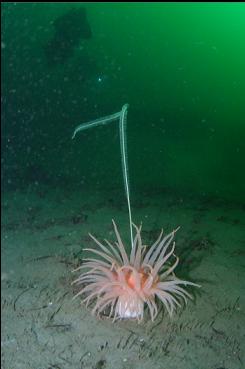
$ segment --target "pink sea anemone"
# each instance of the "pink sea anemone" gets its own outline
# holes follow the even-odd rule
[[[106,246],[99,242],[95,237],[90,234],[90,236],[100,248],[84,249],[99,256],[101,259],[93,258],[85,259],[85,262],[78,268],[73,271],[86,270],[72,283],[83,284],[82,288],[74,297],[84,295],[82,302],[88,306],[90,303],[94,303],[92,313],[98,316],[107,310],[109,317],[113,317],[113,321],[117,319],[136,319],[140,322],[143,318],[145,304],[149,309],[151,320],[154,321],[159,311],[159,303],[163,304],[170,316],[183,299],[186,304],[187,300],[186,297],[193,298],[190,294],[180,286],[185,285],[199,286],[194,283],[179,279],[175,276],[174,271],[179,261],[178,257],[174,254],[175,242],[172,242],[175,234],[178,228],[167,235],[163,237],[163,232],[162,230],[157,240],[150,248],[142,245],[141,232],[141,227],[134,226],[136,233],[130,255],[128,256],[115,223],[112,220],[117,240],[114,247],[109,241],[105,240]],[[175,262],[170,266],[169,260],[173,255]]]

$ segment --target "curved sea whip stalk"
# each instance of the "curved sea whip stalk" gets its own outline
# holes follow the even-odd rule
[[[116,113],[85,123],[81,124],[75,128],[74,132],[71,139],[74,139],[77,133],[86,129],[99,126],[108,124],[116,120],[119,120],[120,144],[122,164],[122,170],[124,182],[125,191],[127,200],[128,211],[129,217],[130,235],[131,243],[131,247],[133,247],[133,238],[132,223],[131,206],[130,199],[129,180],[128,167],[127,144],[126,136],[127,114],[127,109],[129,108],[129,104],[124,104],[120,112]]]

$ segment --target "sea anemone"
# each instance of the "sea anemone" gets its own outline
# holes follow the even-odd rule
[[[100,248],[84,249],[99,256],[101,259],[93,258],[89,258],[78,268],[73,271],[86,270],[72,283],[83,284],[82,288],[74,297],[85,295],[82,301],[87,306],[92,302],[94,305],[91,313],[99,316],[106,312],[113,321],[117,319],[136,319],[140,322],[143,318],[144,312],[144,307],[148,306],[152,322],[157,317],[159,310],[159,303],[163,304],[171,317],[176,306],[180,306],[180,301],[188,302],[186,297],[193,298],[190,294],[180,286],[185,285],[199,286],[194,283],[179,279],[175,276],[174,271],[179,261],[178,257],[174,254],[175,242],[172,242],[175,234],[178,228],[163,237],[163,232],[162,230],[157,240],[150,248],[142,245],[141,232],[141,227],[134,226],[136,233],[134,238],[130,256],[128,256],[115,223],[112,219],[117,240],[114,247],[109,241],[105,240],[106,246],[99,242],[95,237],[90,234],[90,236]],[[172,255],[175,259],[173,265],[169,264],[169,260]]]

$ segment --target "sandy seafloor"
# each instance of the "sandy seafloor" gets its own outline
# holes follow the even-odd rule
[[[245,367],[244,347],[245,319],[244,309],[245,287],[244,259],[245,247],[245,206],[216,199],[181,198],[163,190],[156,192],[141,194],[132,201],[134,222],[138,224],[143,221],[143,238],[147,244],[155,240],[162,226],[167,232],[180,225],[181,229],[176,233],[176,253],[181,259],[176,271],[178,278],[186,278],[202,285],[201,289],[188,289],[194,296],[183,309],[179,309],[172,319],[161,309],[158,319],[152,324],[146,312],[145,321],[140,324],[134,321],[118,321],[113,324],[106,317],[99,320],[90,315],[90,311],[80,305],[79,298],[72,300],[75,290],[71,283],[75,276],[70,272],[81,261],[83,247],[94,244],[88,237],[89,231],[100,239],[116,240],[112,231],[111,218],[115,219],[122,235],[128,233],[127,214],[124,198],[116,193],[89,192],[84,189],[77,191],[41,188],[4,193],[2,200],[2,278],[2,369],[147,369],[241,369]]]

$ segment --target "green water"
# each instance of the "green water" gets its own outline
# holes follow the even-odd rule
[[[118,188],[123,190],[120,155],[118,125],[113,125],[85,132],[72,142],[71,137],[74,127],[81,123],[119,111],[124,103],[129,103],[127,136],[128,140],[129,170],[132,195],[142,188],[166,188],[176,192],[221,198],[240,203],[245,200],[245,172],[244,168],[245,150],[245,3],[92,3],[59,3],[28,4],[8,3],[2,5],[2,172],[3,189],[15,189],[25,187],[30,183],[72,187],[77,185],[94,186],[103,189]],[[65,62],[52,66],[48,65],[43,47],[53,37],[54,29],[52,22],[73,8],[85,7],[93,38],[80,41],[73,54]]]

